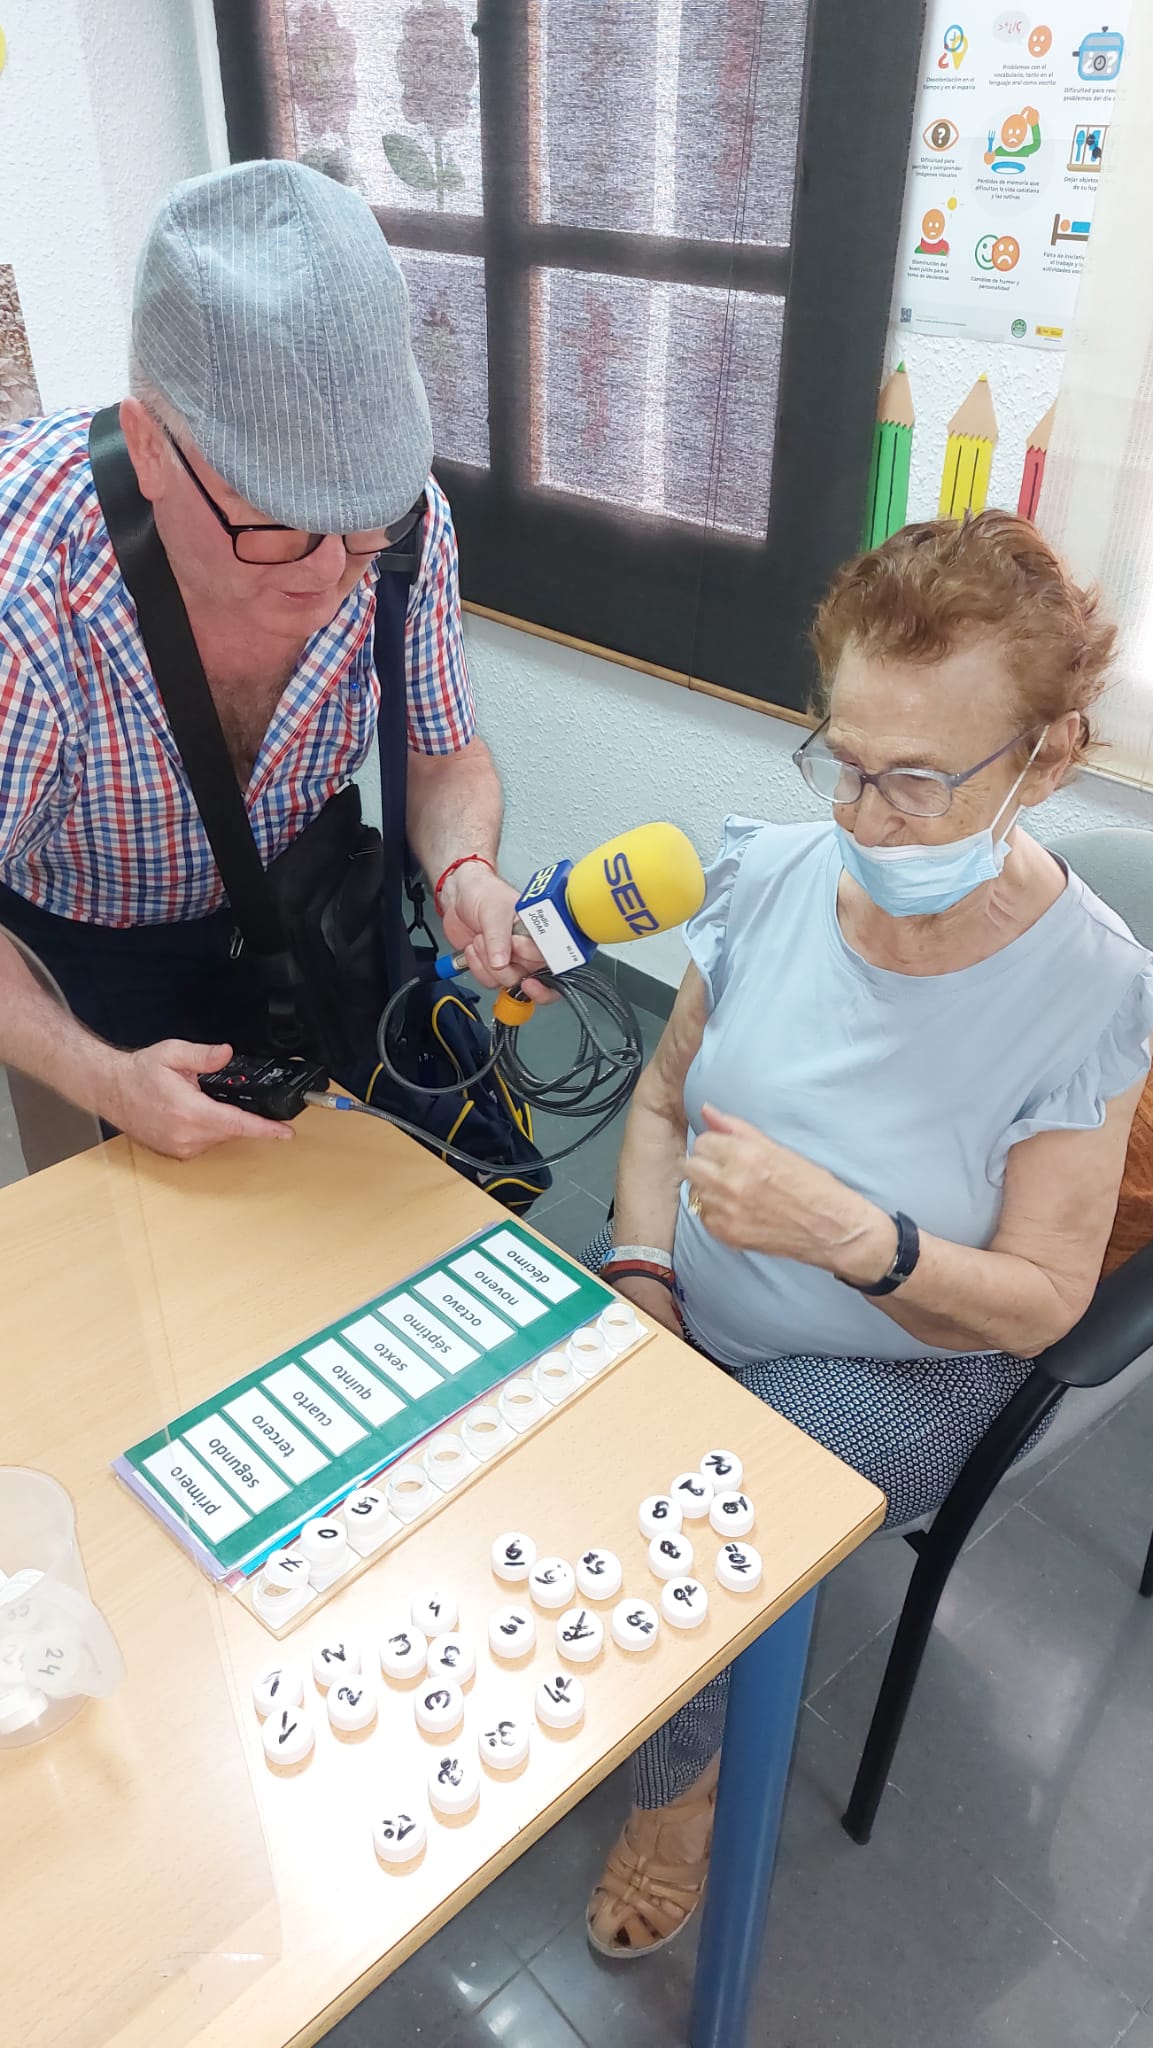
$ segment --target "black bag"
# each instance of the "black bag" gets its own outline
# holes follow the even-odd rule
[[[382,1072],[375,1047],[378,1022],[389,994],[417,976],[420,965],[404,915],[402,890],[408,886],[416,930],[423,922],[405,834],[407,742],[404,643],[408,590],[420,550],[381,557],[374,630],[374,659],[382,689],[378,731],[383,830],[364,825],[357,787],[343,788],[264,870],[182,598],[120,431],[118,407],[109,407],[92,418],[89,449],[97,492],[124,580],[133,598],[150,665],[244,944],[255,964],[268,1004],[268,1049],[312,1056],[353,1093],[422,1130],[432,1150],[454,1142],[492,1167],[458,1170],[521,1213],[552,1183],[532,1139],[531,1110],[492,1074],[447,1096],[430,1097],[402,1087]],[[389,1059],[406,1078],[434,1087],[456,1083],[485,1063],[489,1045],[473,995],[437,983],[413,988]]]

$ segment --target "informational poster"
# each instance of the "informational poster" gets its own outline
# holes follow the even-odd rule
[[[918,331],[1055,348],[1067,345],[1102,164],[1106,156],[1117,84],[1124,66],[1130,0],[1107,0],[1113,11],[1104,24],[1090,5],[1068,0],[1031,0],[1029,12],[986,4],[978,10],[959,0],[930,0],[909,167],[895,294],[894,324]]]

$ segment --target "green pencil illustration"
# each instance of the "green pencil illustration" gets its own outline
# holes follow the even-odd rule
[[[909,378],[902,362],[886,383],[879,402],[868,483],[862,547],[866,550],[877,546],[906,523],[912,437],[914,417]]]

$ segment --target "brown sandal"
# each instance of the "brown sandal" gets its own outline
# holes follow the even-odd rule
[[[662,1949],[683,1929],[701,1901],[707,1877],[715,1802],[718,1759],[714,1761],[689,1792],[666,1807],[654,1810],[634,1809],[610,1855],[588,1907],[586,1925],[589,1943],[596,1952],[612,1959],[636,1959]],[[661,1857],[662,1836],[693,1822],[701,1823],[705,1850],[694,1859]]]

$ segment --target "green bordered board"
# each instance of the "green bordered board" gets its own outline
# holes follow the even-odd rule
[[[380,1296],[376,1296],[186,1412],[114,1460],[115,1471],[212,1577],[249,1574],[311,1519],[405,1455],[417,1443],[590,1322],[617,1297],[593,1275],[510,1220],[470,1237]]]

